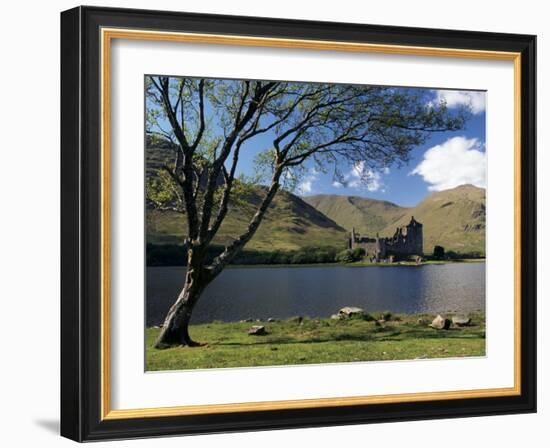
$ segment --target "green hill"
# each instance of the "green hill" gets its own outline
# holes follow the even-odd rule
[[[338,250],[344,249],[346,244],[347,231],[296,195],[280,190],[276,196],[253,239],[246,245],[246,249],[261,251],[292,251],[309,246],[323,247],[330,246]],[[157,245],[181,245],[187,233],[185,216],[176,212],[162,211],[147,207],[146,220],[147,243]],[[231,206],[229,211],[213,243],[217,245],[224,245],[229,243],[244,231],[265,193],[265,187],[257,187],[245,201],[249,206],[244,208]],[[146,176],[155,176],[159,168],[174,158],[173,148],[167,142],[153,144],[149,138],[146,145]]]
[[[469,185],[463,185],[452,189],[433,193],[415,207],[403,208],[389,202],[351,196],[321,195],[308,197],[304,199],[348,231],[353,227],[361,234],[374,236],[377,232],[382,236],[392,236],[397,227],[406,225],[412,215],[424,225],[424,252],[431,253],[435,245],[441,245],[446,249],[461,253],[478,252],[485,255],[485,189]]]
[[[281,250],[285,251],[294,250],[308,246],[331,246],[339,250],[345,247],[347,234],[346,230],[297,196],[281,190],[276,196],[258,230],[253,238],[247,245],[247,249],[268,251]],[[186,231],[186,223],[184,215],[174,212],[170,212],[148,209],[146,214],[147,228],[147,242],[154,244],[182,244]],[[213,242],[217,244],[227,244],[244,231],[254,212],[255,208],[263,196],[262,188],[258,188],[246,201],[252,205],[245,209],[232,207],[229,212]]]
[[[485,222],[486,218],[485,199],[486,190],[472,185],[463,185],[452,189],[433,193],[415,207],[408,212],[406,216],[387,226],[380,234],[387,235],[393,234],[395,228],[406,224],[412,215],[424,225],[424,249],[425,253],[431,253],[435,245],[441,245],[447,250],[451,250],[462,253],[478,252],[485,255]]]
[[[360,234],[370,235],[374,235],[384,229],[390,224],[408,215],[408,210],[390,202],[371,199],[353,196],[329,195],[316,195],[303,198],[305,201],[349,231],[354,227]]]

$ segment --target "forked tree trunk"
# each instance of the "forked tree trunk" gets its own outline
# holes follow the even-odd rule
[[[212,281],[246,244],[253,237],[261,222],[279,187],[278,181],[283,168],[279,166],[273,176],[273,181],[265,198],[250,222],[246,231],[229,245],[209,270],[205,269],[206,248],[202,246],[191,247],[188,252],[187,270],[184,288],[166,316],[163,326],[155,344],[155,348],[164,348],[176,345],[183,345],[191,347],[201,345],[201,344],[192,340],[189,334],[189,325],[193,309],[207,285]]]
[[[191,347],[201,345],[199,342],[193,341],[189,334],[189,325],[193,309],[205,288],[209,282],[206,280],[202,266],[202,257],[198,257],[190,255],[184,286],[176,301],[169,310],[155,344],[155,348],[164,348],[176,345],[182,345]],[[200,262],[197,258],[201,258]]]

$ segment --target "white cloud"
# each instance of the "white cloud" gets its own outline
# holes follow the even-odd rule
[[[303,195],[312,193],[313,189],[313,183],[317,180],[319,172],[315,168],[311,168],[309,172],[298,185],[296,190],[299,195]]]
[[[333,181],[332,184],[333,187],[338,188],[342,188],[344,186],[343,183],[337,181]]]
[[[435,103],[445,102],[450,109],[459,106],[470,106],[473,114],[478,114],[484,111],[486,107],[486,97],[485,92],[449,90],[435,90],[436,96]]]
[[[303,180],[298,186],[298,191],[300,194],[304,194],[311,193],[313,181],[311,180]]]
[[[442,143],[427,150],[422,161],[410,174],[422,176],[425,182],[430,183],[429,190],[438,191],[449,189],[465,184],[472,184],[479,187],[486,188],[486,155],[479,140],[475,138],[470,139],[460,136],[451,138]]]
[[[384,192],[384,184],[382,180],[382,173],[374,170],[367,167],[364,161],[360,161],[355,163],[350,172],[344,176],[344,185],[351,188],[360,189],[366,188],[367,190],[372,192],[376,191],[380,191]],[[381,171],[385,174],[389,174],[389,169],[385,168]]]

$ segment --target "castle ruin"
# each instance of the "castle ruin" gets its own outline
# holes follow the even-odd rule
[[[348,249],[363,248],[370,259],[377,262],[391,257],[404,258],[416,255],[420,257],[423,253],[423,225],[412,216],[410,222],[406,226],[398,227],[392,237],[380,238],[377,233],[375,238],[359,235],[353,227],[348,241]]]

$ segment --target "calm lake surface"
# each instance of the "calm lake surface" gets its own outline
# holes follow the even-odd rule
[[[380,311],[387,310],[399,313],[424,313],[485,311],[485,263],[455,263],[440,265],[364,267],[329,266],[325,267],[308,267],[234,268],[226,269],[205,291],[193,313],[192,323],[206,323],[214,320],[233,321],[250,318],[266,319],[270,317],[282,319],[294,316],[328,317],[344,306],[359,306],[368,311]],[[148,326],[161,324],[167,311],[178,295],[183,283],[185,267],[148,267],[146,289],[146,322]]]

